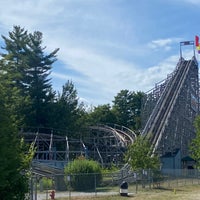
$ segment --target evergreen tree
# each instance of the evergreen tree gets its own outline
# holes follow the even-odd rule
[[[21,89],[22,92],[25,87],[26,87],[26,84],[24,84],[25,80],[25,73],[27,65],[26,66],[27,53],[26,51],[28,42],[27,31],[26,31],[18,26],[14,26],[13,31],[9,33],[9,38],[2,36],[2,39],[3,37],[6,46],[1,48],[5,51],[1,54],[2,58],[1,61],[2,59],[1,67],[4,72],[4,77],[7,78],[12,78],[13,83],[15,83],[15,87],[16,86]]]
[[[57,53],[59,49],[55,49],[54,51],[47,55],[45,55],[44,50],[45,48],[42,47],[42,33],[37,31],[32,34],[29,34],[29,39],[28,47],[29,47],[28,51],[29,57],[28,55],[27,61],[28,69],[26,73],[26,77],[28,86],[28,94],[30,95],[31,103],[32,101],[32,106],[29,111],[30,115],[28,115],[28,119],[35,119],[35,120],[31,122],[30,121],[27,123],[33,126],[45,126],[48,124],[49,108],[49,104],[53,99],[55,94],[52,91],[52,87],[49,76],[52,68],[52,64],[56,61],[56,53]]]
[[[28,126],[46,126],[48,123],[49,108],[49,104],[53,99],[55,94],[52,91],[50,79],[48,77],[51,71],[52,65],[56,60],[56,55],[58,48],[49,54],[46,55],[42,46],[42,33],[37,31],[32,34],[28,34],[28,32],[19,26],[14,26],[13,31],[9,33],[9,37],[1,36],[4,40],[5,44],[4,51],[2,55],[1,63],[2,63],[0,70],[4,71],[2,78],[11,80],[13,87],[17,87],[20,91],[21,95],[24,99],[21,105],[21,114],[25,115],[24,123]]]
[[[18,128],[19,122],[18,108],[21,101],[20,93],[18,88],[12,86],[12,83],[8,80],[1,79],[2,71],[0,73],[0,124],[0,154],[3,156],[0,156],[0,196],[2,200],[11,200],[9,199],[18,200],[24,200],[25,196],[28,191],[28,177],[26,172],[29,168],[30,161],[32,157],[32,151],[25,155],[25,147],[24,143],[20,139],[18,135],[18,131],[17,126]]]
[[[5,47],[2,47],[3,51],[3,53],[1,53],[0,68],[0,73],[1,71],[0,78],[1,84],[4,85],[4,89],[9,90],[13,90],[11,91],[7,91],[7,95],[5,96],[7,104],[9,103],[10,108],[15,108],[15,112],[13,109],[13,113],[17,114],[18,125],[23,125],[24,113],[23,109],[28,106],[28,99],[29,99],[27,95],[24,95],[26,84],[24,84],[25,75],[26,67],[25,61],[26,59],[25,51],[27,40],[27,33],[25,30],[15,26],[13,32],[9,32],[9,35],[10,39],[9,39],[4,36],[2,36],[5,42]],[[13,98],[17,97],[16,96],[20,97],[17,104],[16,103]],[[15,106],[12,105],[15,103]]]
[[[58,93],[58,96],[52,106],[54,109],[52,113],[51,120],[52,118],[51,125],[52,127],[57,129],[61,129],[69,131],[74,131],[79,129],[80,127],[76,125],[79,118],[81,109],[81,108],[78,103],[77,91],[74,86],[73,82],[69,81],[63,85],[61,93]]]

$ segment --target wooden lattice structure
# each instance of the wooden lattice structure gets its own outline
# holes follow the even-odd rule
[[[151,142],[155,152],[159,153],[161,156],[171,152],[171,155],[179,149],[182,157],[189,155],[189,145],[191,141],[195,136],[195,130],[193,125],[195,117],[199,114],[199,87],[198,68],[198,64],[195,57],[190,60],[185,60],[181,57],[174,72],[168,76],[168,78],[156,86],[154,89],[147,93],[143,102],[143,130],[142,135],[151,135]]]
[[[51,129],[40,129],[28,128],[21,131],[20,134],[23,136],[26,143],[35,147],[34,166],[36,166],[38,161],[38,168],[43,164],[50,165],[55,167],[62,168],[71,161],[78,157],[83,156],[87,158],[95,160],[100,162],[104,166],[111,165],[112,163],[118,165],[122,163],[125,150],[129,144],[133,143],[136,136],[134,132],[122,126],[114,125],[110,126],[106,125],[98,125],[89,127],[86,135],[80,135],[80,139],[76,139],[70,138],[66,133],[64,137],[56,134],[61,133]],[[64,133],[61,134],[64,135]]]

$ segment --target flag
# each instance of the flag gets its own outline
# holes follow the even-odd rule
[[[179,43],[182,45],[180,46],[185,45],[194,45],[194,42],[192,41],[184,41]]]
[[[195,47],[197,48],[196,49],[199,51],[200,51],[200,45]]]
[[[195,36],[195,46],[198,47],[199,45],[199,37],[197,36]]]
[[[200,50],[199,37],[197,36],[195,36],[195,44],[198,54],[200,54]]]

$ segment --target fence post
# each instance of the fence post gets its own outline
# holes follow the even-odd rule
[[[48,188],[46,191],[46,200],[48,200]]]
[[[97,196],[96,186],[97,188],[96,180],[96,174],[94,174],[94,180],[95,184],[94,182],[95,188],[95,196]]]
[[[71,199],[71,176],[69,175],[67,176],[67,180],[69,183],[69,199]]]
[[[33,176],[31,174],[30,183],[30,200],[33,200]]]
[[[170,181],[169,174],[167,180],[168,178],[168,188],[170,188]]]
[[[149,168],[148,173],[148,177],[149,187],[151,190],[152,178],[153,180],[152,174],[153,174],[151,170]]]
[[[42,177],[39,181],[39,184],[40,192],[43,192],[43,186]]]
[[[138,190],[138,186],[137,177],[136,179],[136,195]]]

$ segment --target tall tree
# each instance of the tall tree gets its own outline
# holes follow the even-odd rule
[[[106,105],[100,105],[96,107],[94,107],[93,111],[89,113],[88,119],[90,124],[99,124],[114,123],[112,124],[116,123],[116,117],[114,113],[113,113],[110,105],[108,104],[104,104]]]
[[[115,97],[114,101],[113,102],[113,112],[114,110],[116,117],[117,115],[117,123],[126,126],[135,130],[140,128],[140,120],[141,106],[141,102],[143,94],[142,92],[137,92],[137,93],[129,91],[130,90],[121,90]]]
[[[3,38],[5,43],[5,47],[2,47],[3,51],[1,54],[0,66],[0,70],[1,74],[0,73],[1,80],[0,78],[1,84],[5,85],[3,89],[12,90],[12,91],[7,92],[6,99],[7,97],[7,104],[8,102],[12,103],[11,108],[15,108],[15,112],[18,116],[18,120],[22,125],[23,121],[23,109],[28,106],[28,96],[24,94],[26,84],[24,84],[25,75],[26,67],[25,61],[26,59],[26,55],[25,51],[27,40],[28,42],[27,36],[27,32],[19,27],[15,26],[13,32],[9,32],[9,35],[10,39],[3,36],[1,37]],[[13,106],[16,102],[11,98],[15,98],[15,96],[13,92],[17,93],[20,97],[20,103]]]
[[[72,81],[66,81],[68,82],[64,84],[62,88],[62,92],[57,94],[59,95],[58,96],[56,100],[52,104],[53,109],[54,109],[51,116],[52,122],[51,120],[51,125],[53,128],[66,130],[69,131],[74,131],[80,128],[79,125],[77,128],[77,120],[78,120],[81,108],[78,103],[78,100],[77,91]]]
[[[18,26],[14,26],[13,31],[9,33],[9,38],[2,36],[2,39],[3,37],[6,46],[1,48],[5,51],[1,54],[2,58],[2,64],[1,66],[6,73],[3,75],[7,77],[5,78],[12,78],[12,80],[18,88],[23,89],[27,86],[24,84],[25,80],[25,71],[27,66],[26,62],[27,54],[26,52],[28,40],[29,40],[27,36],[27,31],[22,28]]]
[[[4,79],[11,79],[13,86],[19,88],[22,96],[25,98],[24,103],[22,103],[22,107],[21,112],[26,116],[24,120],[27,126],[45,126],[47,123],[48,115],[48,111],[47,107],[54,96],[54,94],[52,91],[50,79],[48,77],[51,71],[52,65],[56,60],[56,54],[59,49],[55,49],[51,54],[45,54],[42,45],[42,33],[37,31],[32,34],[28,34],[28,32],[19,26],[14,26],[13,31],[9,33],[9,37],[1,36],[4,40],[5,44],[4,50],[1,61],[3,66],[1,67],[4,72]]]
[[[49,108],[49,104],[53,99],[55,94],[52,91],[52,87],[49,76],[51,72],[52,66],[52,65],[56,60],[56,53],[57,53],[59,49],[55,49],[54,51],[49,54],[45,55],[44,50],[45,48],[42,47],[42,33],[38,31],[37,31],[32,34],[29,34],[29,41],[28,45],[29,49],[27,51],[28,54],[27,61],[28,68],[26,72],[27,84],[29,85],[28,90],[28,94],[29,94],[32,101],[32,106],[30,112],[28,112],[32,114],[27,117],[30,119],[34,119],[36,120],[28,123],[35,126],[45,126],[48,124],[48,120],[49,111],[48,113]]]
[[[29,168],[30,161],[32,157],[32,152],[29,154],[25,154],[25,147],[23,141],[20,141],[18,134],[18,129],[19,121],[18,108],[21,101],[20,93],[18,87],[13,87],[12,83],[8,80],[1,79],[2,74],[0,71],[0,133],[0,155],[1,153],[0,160],[0,196],[2,200],[11,200],[9,199],[18,200],[24,200],[25,196],[28,191],[28,177],[26,172]]]

